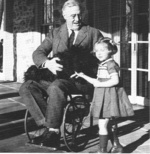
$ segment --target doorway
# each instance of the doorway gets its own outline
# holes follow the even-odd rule
[[[150,33],[149,35],[150,29],[149,12],[150,4],[150,0],[117,0],[117,4],[116,1],[111,0],[111,26],[112,36],[114,39],[119,38],[120,44],[120,52],[119,52],[121,72],[121,78],[123,85],[125,88],[127,93],[130,97],[132,103],[138,104],[145,105],[145,103],[149,103],[150,97],[150,83],[149,85],[150,79]]]
[[[2,80],[3,72],[3,51],[4,53],[3,48],[4,34],[4,4],[3,0],[0,0],[0,80]]]

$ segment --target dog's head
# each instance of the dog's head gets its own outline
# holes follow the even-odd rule
[[[57,72],[57,77],[60,78],[69,79],[71,75],[75,73],[76,72],[82,72],[89,76],[94,77],[96,77],[96,74],[98,65],[98,61],[96,57],[90,53],[86,52],[87,51],[74,50],[72,51],[64,52],[56,54],[54,57],[57,57],[61,60],[57,62],[63,65],[63,71],[61,72]],[[84,79],[79,78],[77,79],[73,79],[79,82]]]
[[[24,75],[24,81],[31,80],[33,80],[39,82],[40,80],[53,81],[57,78],[60,79],[70,79],[70,76],[76,72],[82,72],[89,76],[94,77],[96,77],[96,72],[98,64],[97,61],[96,57],[89,53],[88,52],[76,50],[77,51],[71,51],[59,53],[55,55],[54,56],[54,57],[58,57],[61,60],[57,62],[64,66],[62,71],[58,71],[56,76],[50,71],[47,69],[40,69],[33,65],[28,68]],[[84,79],[79,78],[73,80],[80,82]]]
[[[29,80],[33,80],[38,81],[38,69],[35,65],[31,65],[24,74],[24,80],[25,82]]]

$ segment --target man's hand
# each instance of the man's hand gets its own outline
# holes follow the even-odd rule
[[[50,60],[47,60],[45,64],[45,67],[49,69],[52,73],[56,75],[57,73],[57,71],[62,71],[63,67],[61,64],[60,64],[56,62],[61,60],[57,57],[54,58]]]

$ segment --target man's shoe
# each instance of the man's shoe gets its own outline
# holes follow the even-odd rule
[[[41,142],[40,146],[41,145],[42,146],[46,146],[54,150],[57,150],[59,148],[60,144],[60,133],[56,133],[55,131],[50,131],[47,129],[46,129],[42,136],[43,136]]]
[[[35,137],[32,139],[31,140],[29,143],[32,144],[40,145],[41,144],[42,136],[43,135],[36,137]]]

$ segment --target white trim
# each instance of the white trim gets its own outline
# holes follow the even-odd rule
[[[147,21],[149,21],[148,25],[149,23],[149,27],[148,40],[148,80],[150,83],[150,20]],[[149,10],[148,15],[149,13],[149,19],[150,17],[150,0],[149,3],[149,7],[148,12]]]
[[[136,40],[137,34],[133,32],[132,32],[131,36],[132,34],[132,39],[134,43],[131,44],[131,94],[135,101],[136,98],[137,92],[137,70],[136,72],[137,66],[137,47]]]
[[[128,96],[131,103],[131,104],[135,104],[139,105],[144,106],[147,104],[150,105],[150,99],[140,96],[138,96],[134,97],[130,95]]]
[[[149,72],[148,69],[137,68],[136,70],[139,71],[145,72]],[[124,70],[133,70],[130,68],[124,68],[122,67],[119,69]]]

